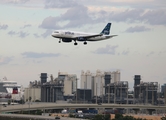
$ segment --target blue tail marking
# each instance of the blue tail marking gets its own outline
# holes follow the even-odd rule
[[[105,35],[109,35],[110,33],[111,23],[108,23],[102,31],[101,34]]]

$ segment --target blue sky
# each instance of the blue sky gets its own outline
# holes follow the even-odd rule
[[[80,78],[81,70],[90,70],[93,74],[98,69],[102,71],[108,71],[121,70],[121,81],[129,81],[131,89],[133,86],[133,76],[137,74],[142,75],[142,80],[145,82],[158,82],[161,84],[165,83],[166,79],[166,74],[165,70],[166,66],[166,46],[165,48],[166,40],[166,0],[103,0],[57,0],[0,0],[0,69],[0,80],[5,76],[10,80],[16,81],[25,87],[28,86],[29,82],[35,80],[39,80],[40,74],[42,72],[47,72],[49,75],[52,74],[56,77],[59,71],[63,72],[67,72],[70,74],[77,74],[77,77]],[[58,29],[77,30],[79,31],[96,33],[100,32],[108,22],[112,22],[111,34],[117,34],[118,36],[105,41],[95,42],[89,42],[86,46],[80,41],[77,46],[72,45],[75,43],[58,43],[58,39],[53,38],[51,34],[53,30]]]

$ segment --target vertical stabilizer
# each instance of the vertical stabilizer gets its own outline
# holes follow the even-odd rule
[[[111,23],[108,23],[102,31],[101,34],[105,35],[109,35],[110,33]]]

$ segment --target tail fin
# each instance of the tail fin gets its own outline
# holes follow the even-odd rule
[[[108,35],[110,34],[111,23],[108,23],[102,31],[101,34]]]

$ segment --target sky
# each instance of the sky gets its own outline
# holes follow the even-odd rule
[[[58,76],[58,72],[66,72],[69,74],[76,74],[80,81],[81,70],[85,71],[89,70],[93,73],[96,73],[96,70],[100,70],[104,72],[120,70],[121,74],[121,81],[129,81],[129,89],[133,89],[134,75],[141,75],[144,82],[159,82],[159,84],[164,84],[166,80],[166,34],[166,0],[87,0],[0,0],[0,77],[1,81],[5,76],[9,80],[16,81],[21,85],[27,87],[30,81],[40,80],[40,73],[48,73],[48,77],[53,73],[54,78]],[[54,30],[61,29],[79,31],[93,33],[100,33],[108,22],[112,22],[111,31],[111,35],[119,35],[115,37],[104,41],[93,42],[89,42],[85,45],[79,41],[77,46],[74,46],[74,42],[70,43],[58,43],[58,39],[52,37],[51,34]]]

